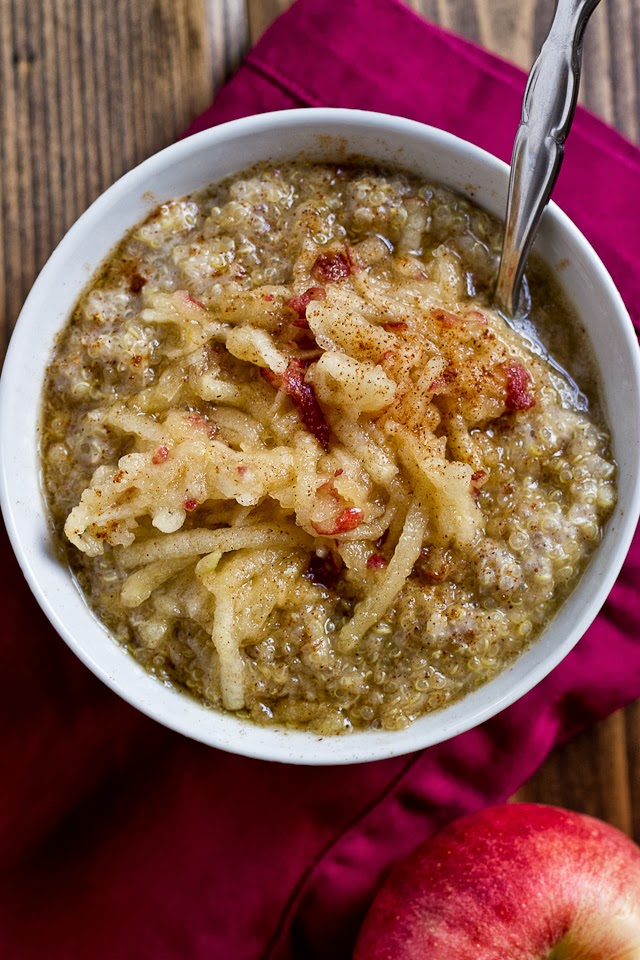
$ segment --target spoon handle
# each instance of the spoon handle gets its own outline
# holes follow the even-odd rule
[[[515,139],[512,159],[504,239],[496,290],[496,304],[508,318],[517,314],[523,271],[539,222],[556,180],[563,159],[564,145],[574,115],[579,86],[584,28],[599,0],[557,0],[556,10],[548,35],[530,72],[524,95],[521,119]]]

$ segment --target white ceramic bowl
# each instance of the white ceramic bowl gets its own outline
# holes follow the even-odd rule
[[[630,544],[640,506],[640,367],[635,335],[624,305],[601,261],[573,223],[552,203],[545,214],[536,247],[551,265],[566,261],[561,277],[564,289],[577,308],[598,358],[605,412],[613,433],[613,451],[619,467],[619,500],[602,541],[582,579],[540,639],[506,672],[459,702],[423,718],[401,732],[363,732],[335,738],[259,726],[202,707],[188,697],[155,681],[114,641],[90,611],[66,569],[51,551],[42,495],[38,455],[40,391],[56,333],[63,327],[84,285],[121,237],[162,201],[191,192],[262,160],[282,160],[300,156],[321,160],[340,159],[346,152],[366,156],[381,163],[398,163],[424,177],[468,193],[493,214],[503,215],[509,167],[480,149],[443,132],[408,120],[358,111],[319,109],[287,111],[242,119],[206,131],[163,150],[120,179],[95,202],[65,236],[42,271],[22,310],[7,356],[0,389],[1,469],[2,507],[13,547],[34,595],[58,632],[91,670],[130,703],[167,726],[213,746],[254,757],[303,764],[339,764],[366,761],[407,753],[450,738],[489,718],[525,694],[564,658],[592,622],[613,584]]]

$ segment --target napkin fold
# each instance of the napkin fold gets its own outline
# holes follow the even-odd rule
[[[114,960],[347,960],[369,900],[391,864],[452,817],[507,798],[528,778],[555,744],[640,696],[640,643],[637,637],[640,543],[636,540],[621,575],[600,617],[565,661],[522,700],[477,729],[415,755],[353,767],[301,768],[250,760],[209,749],[162,728],[120,700],[87,671],[53,632],[25,585],[4,534],[1,538],[4,682],[0,698],[2,790],[0,794],[0,953],[15,960]],[[394,0],[300,0],[266,32],[235,76],[189,132],[244,115],[297,106],[349,106],[400,114],[447,129],[509,160],[525,79],[520,70],[429,24]],[[640,151],[598,120],[579,108],[555,196],[600,253],[638,324],[640,295],[640,222],[636,199],[640,182]]]

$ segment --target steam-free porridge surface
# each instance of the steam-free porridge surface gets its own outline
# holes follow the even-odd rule
[[[292,163],[259,167],[192,196],[165,203],[124,239],[81,298],[55,349],[44,389],[42,456],[46,489],[56,535],[90,603],[120,643],[161,680],[179,686],[213,707],[236,711],[261,723],[287,724],[327,734],[368,727],[394,729],[449,703],[497,674],[534,640],[583,571],[616,499],[607,432],[595,416],[573,408],[561,382],[488,307],[500,241],[499,227],[487,214],[453,193],[393,171]],[[566,365],[568,353],[588,354],[557,288],[543,269],[532,287],[532,318]],[[585,362],[581,385],[595,391]]]

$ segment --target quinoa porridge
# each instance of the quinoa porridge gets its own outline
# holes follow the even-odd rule
[[[587,361],[577,373],[592,402],[591,412],[576,408],[561,378],[529,351],[489,306],[500,241],[499,224],[464,198],[404,174],[347,163],[342,167],[299,163],[260,166],[189,197],[165,203],[126,236],[84,293],[56,345],[44,388],[41,452],[46,491],[56,538],[91,606],[117,639],[154,675],[211,705],[252,719],[332,734],[359,728],[397,729],[459,697],[498,674],[536,638],[583,571],[615,502],[615,472]],[[531,273],[532,319],[564,365],[579,341],[579,330],[545,268]]]

